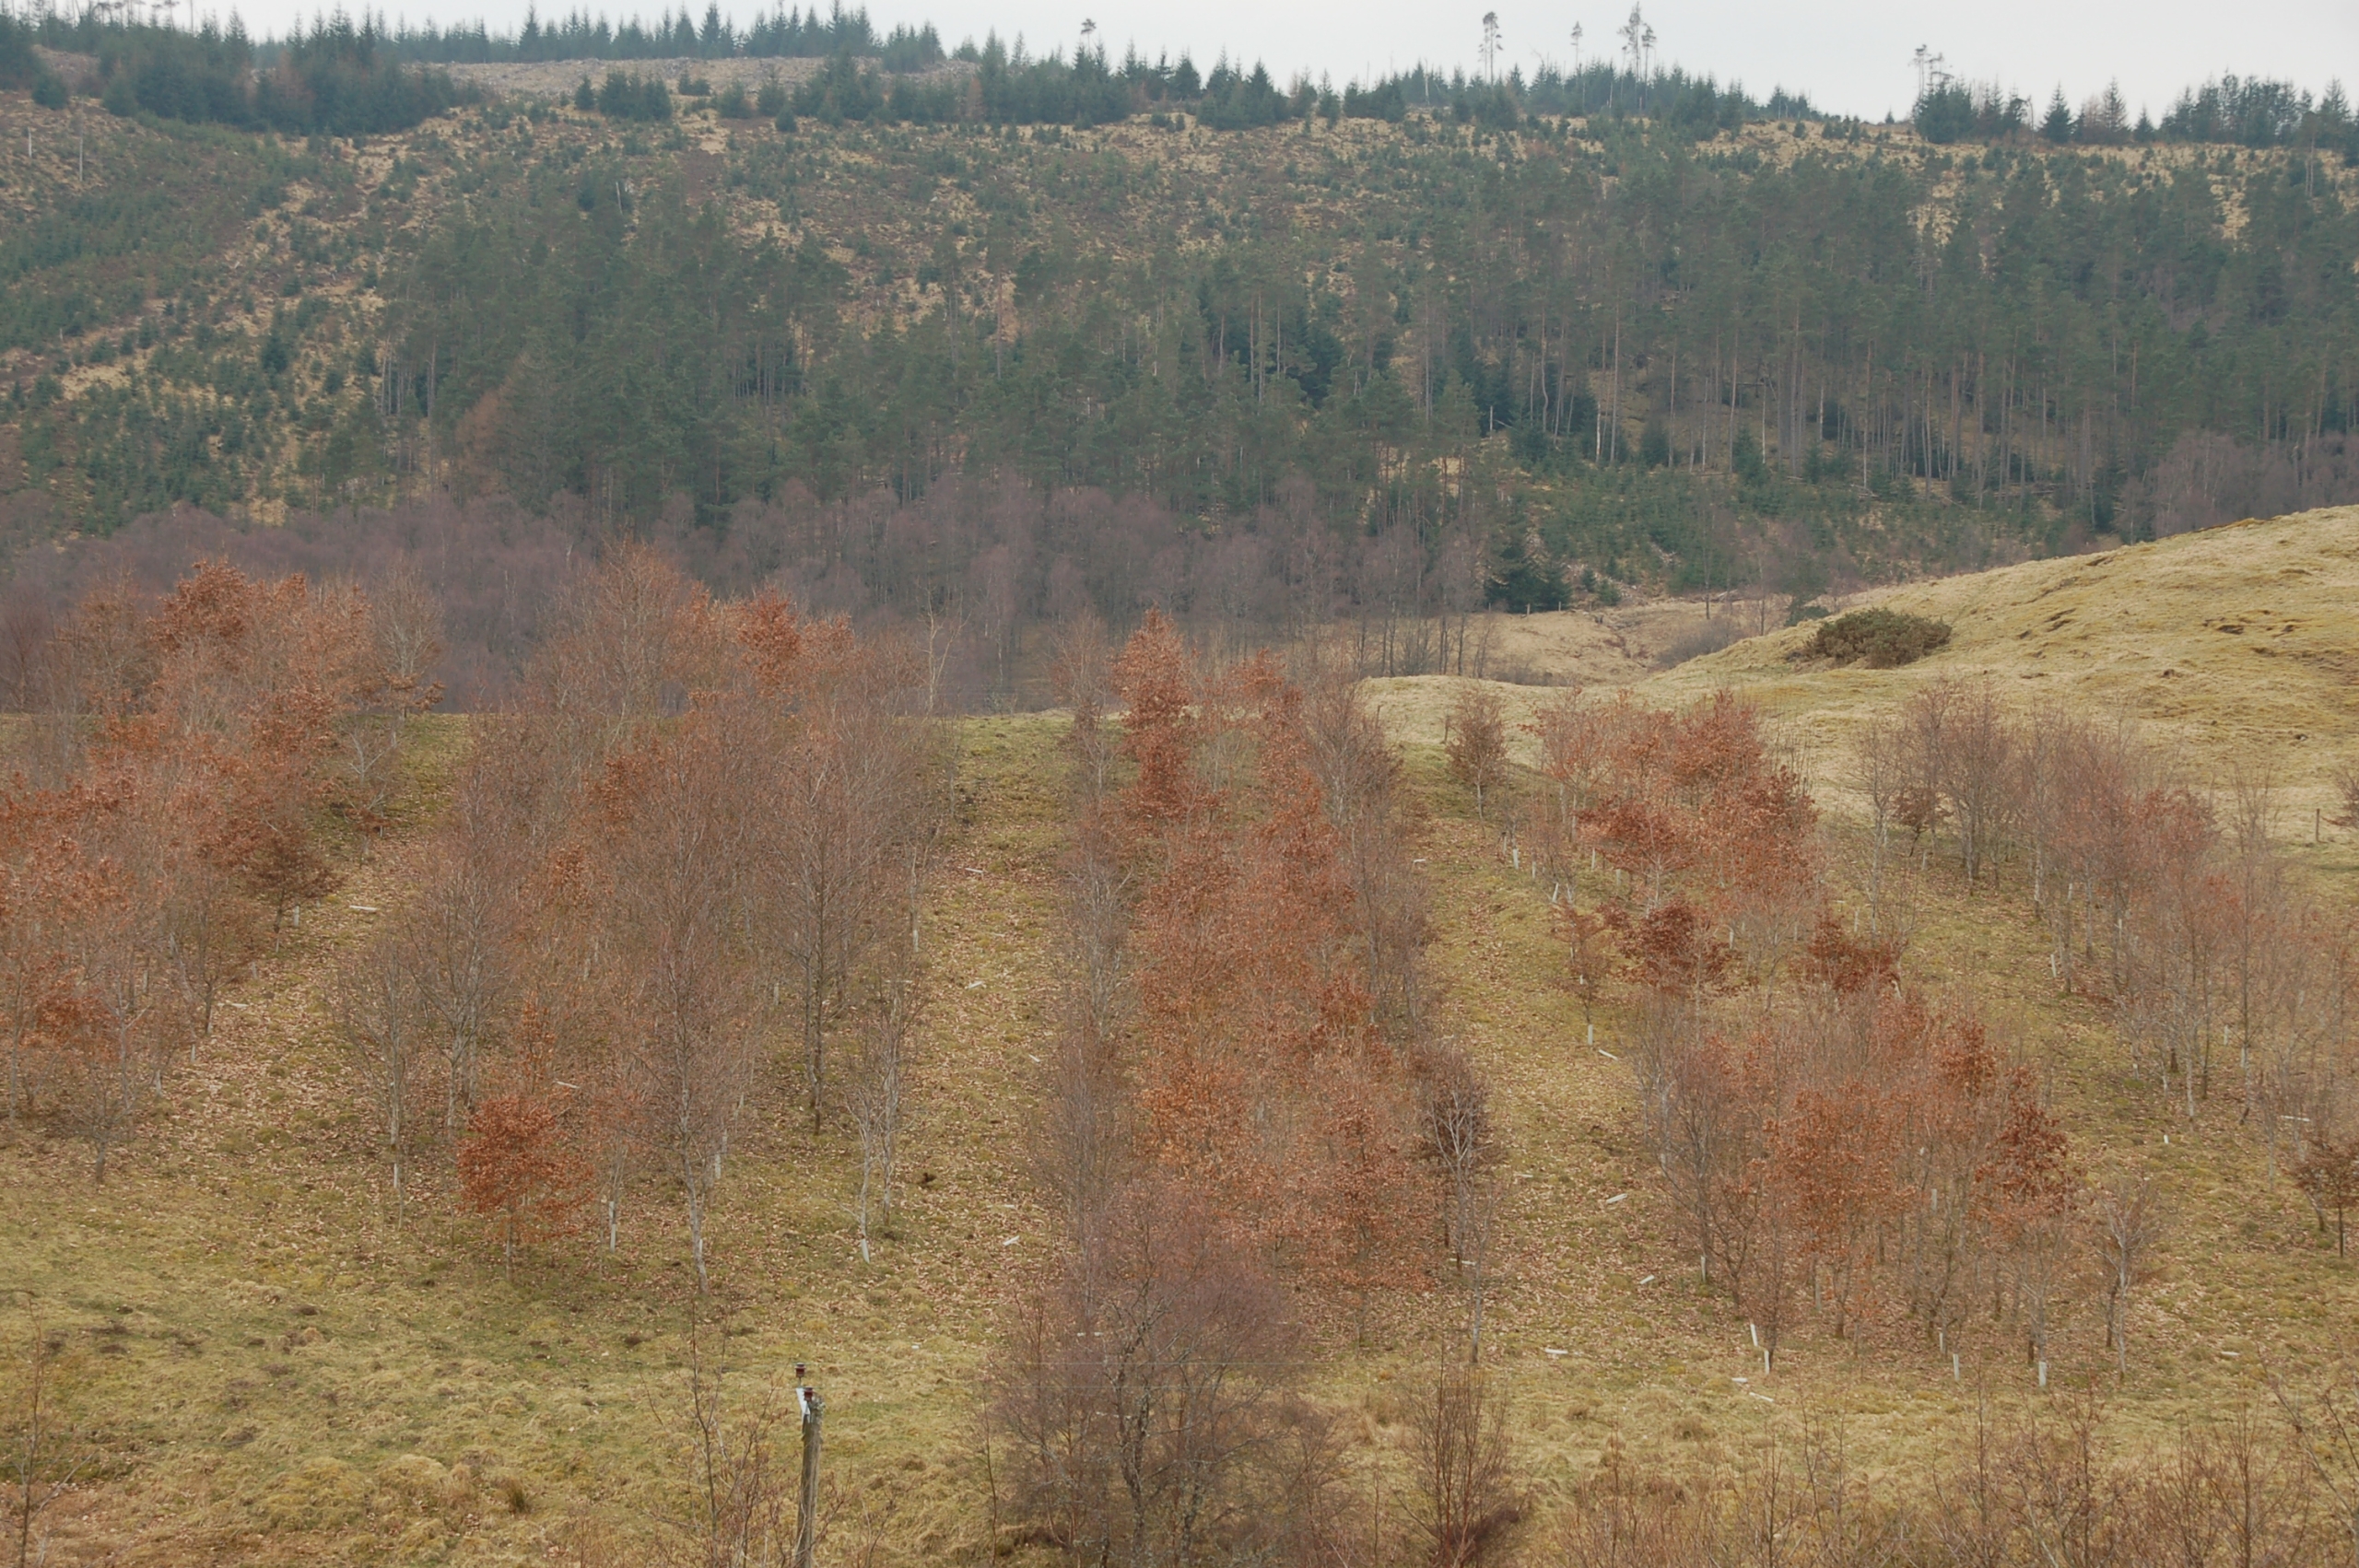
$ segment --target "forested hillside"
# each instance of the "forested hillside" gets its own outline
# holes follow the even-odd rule
[[[1863,126],[1670,73],[1469,82],[1414,75],[1336,93],[1237,69],[971,50],[926,75],[865,29],[823,35],[796,16],[769,48],[833,54],[723,89],[584,60],[580,92],[412,108],[413,129],[281,139],[261,97],[215,115],[147,98],[132,35],[91,34],[83,99],[36,61],[6,100],[6,166],[0,499],[14,540],[108,531],[174,506],[256,520],[506,503],[570,536],[664,535],[715,571],[783,572],[818,607],[990,626],[1004,644],[1086,603],[1118,623],[1156,602],[1205,635],[1251,641],[1343,615],[1368,623],[1614,600],[1625,588],[1772,591],[1805,603],[1826,587],[2045,554],[2349,497],[2359,484],[2346,438],[2359,385],[2358,236],[2345,101],[2227,82],[2135,133],[2095,107],[2033,128],[2021,113]],[[339,60],[543,58],[556,46],[329,30],[288,43],[263,80],[288,87]],[[1434,668],[1440,646],[1377,635],[1379,669]]]

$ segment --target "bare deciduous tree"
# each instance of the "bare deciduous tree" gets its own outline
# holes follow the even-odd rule
[[[1888,918],[1885,886],[1891,836],[1905,783],[1901,739],[1896,723],[1887,720],[1870,722],[1859,734],[1852,746],[1850,781],[1869,805],[1870,860],[1867,878],[1868,922],[1871,933],[1880,932]]]
[[[1913,695],[1906,712],[1923,783],[1934,790],[1954,822],[1966,877],[1970,885],[1994,868],[2013,805],[2014,737],[1989,681],[1944,678]]]
[[[1074,1562],[1169,1565],[1173,1568],[1267,1560],[1283,1541],[1309,1547],[1331,1529],[1332,1447],[1319,1441],[1315,1415],[1287,1393],[1296,1340],[1275,1287],[1181,1192],[1133,1190],[1097,1237],[1098,1258],[1074,1260],[1058,1281],[1023,1304],[1012,1319],[996,1378],[992,1420],[1015,1454],[1017,1508],[1038,1538],[1060,1543]]]
[[[1460,1046],[1448,1043],[1426,1050],[1418,1065],[1417,1130],[1422,1152],[1437,1167],[1443,1188],[1443,1241],[1468,1304],[1468,1362],[1479,1361],[1491,1278],[1491,1246],[1500,1194],[1494,1174],[1499,1153],[1491,1084]]]
[[[778,1451],[792,1407],[766,1391],[749,1401],[732,1398],[723,1368],[706,1354],[700,1332],[690,1328],[686,1408],[689,1515],[676,1526],[679,1568],[776,1568],[791,1560],[795,1531],[788,1525],[789,1499],[793,1484],[791,1459]]]
[[[341,788],[340,808],[370,839],[382,827],[400,778],[397,765],[413,719],[440,700],[441,687],[429,677],[442,652],[440,607],[414,568],[405,566],[380,581],[366,599],[354,591],[341,598],[361,623],[346,639],[341,676],[351,696],[336,728],[334,766]]]
[[[771,814],[762,841],[768,897],[778,954],[796,1000],[804,1047],[805,1088],[812,1129],[817,1132],[825,1116],[828,1037],[849,986],[888,927],[897,932],[899,883],[915,880],[903,856],[917,822],[933,804],[925,787],[932,777],[917,738],[896,710],[902,687],[896,661],[848,648],[834,670],[805,693],[795,713],[774,724],[769,757],[775,797],[794,802],[796,809]]]
[[[1410,1409],[1413,1519],[1426,1540],[1431,1568],[1465,1568],[1492,1559],[1501,1549],[1522,1512],[1512,1485],[1507,1434],[1507,1400],[1492,1375],[1472,1367],[1452,1364],[1444,1369]]]
[[[1114,656],[1103,621],[1092,611],[1085,610],[1057,631],[1050,672],[1051,695],[1074,714],[1068,743],[1076,767],[1076,791],[1086,802],[1101,802],[1111,789],[1110,771],[1116,754],[1115,738],[1107,726],[1107,705],[1113,695]]]
[[[1302,677],[1301,725],[1328,818],[1339,837],[1338,859],[1351,884],[1368,981],[1383,1025],[1395,1036],[1414,1039],[1425,1027],[1421,959],[1428,935],[1424,879],[1417,874],[1408,848],[1409,825],[1402,794],[1400,757],[1344,667],[1332,660],[1309,669]]]
[[[1446,1043],[1429,1049],[1421,1063],[1417,1128],[1423,1153],[1433,1162],[1443,1182],[1443,1241],[1451,1260],[1463,1270],[1473,1253],[1485,1179],[1497,1154],[1489,1084],[1461,1047]]]
[[[37,1321],[31,1327],[6,1414],[6,1480],[8,1490],[8,1526],[18,1568],[36,1568],[48,1560],[48,1539],[35,1535],[41,1515],[71,1488],[92,1457],[77,1441],[75,1430],[65,1418],[55,1385],[60,1345]]]
[[[423,1040],[425,1011],[417,979],[408,965],[406,943],[385,936],[362,948],[341,970],[334,984],[334,1003],[337,1024],[358,1059],[369,1092],[372,1117],[390,1162],[393,1215],[397,1225],[404,1220],[412,1148],[417,1137],[416,1108],[428,1048]]]
[[[76,929],[73,953],[80,984],[60,1036],[58,1109],[64,1126],[92,1147],[95,1178],[103,1184],[110,1154],[132,1131],[153,1088],[159,1086],[166,1050],[176,1019],[164,1003],[170,994],[169,964],[164,948],[163,900],[154,864],[158,846],[127,814],[114,818],[110,848],[116,851],[97,862],[103,890],[90,899]]]
[[[909,1036],[917,1003],[914,977],[905,971],[886,976],[859,1019],[860,1050],[847,1099],[860,1150],[860,1174],[856,1211],[863,1260],[871,1259],[871,1213],[876,1214],[887,1235],[891,1229],[895,1166],[904,1112],[905,1069]]]
[[[2165,1214],[2150,1178],[2142,1173],[2133,1180],[2126,1179],[2100,1188],[2095,1196],[2092,1211],[2095,1222],[2098,1253],[2106,1270],[2108,1339],[2116,1352],[2118,1373],[2126,1377],[2130,1313],[2133,1293],[2165,1229]]]
[[[2359,759],[2339,765],[2330,771],[2330,783],[2338,806],[2331,820],[2341,826],[2359,828]]]
[[[2272,1377],[2272,1391],[2293,1432],[2294,1445],[2312,1479],[2325,1492],[2345,1542],[2345,1550],[2359,1561],[2359,1391],[2345,1386],[2330,1386],[2312,1397],[2298,1397]]]
[[[444,1137],[454,1141],[479,1098],[484,1057],[511,998],[520,954],[528,827],[518,816],[530,779],[520,775],[529,736],[499,732],[487,723],[454,795],[443,833],[428,850],[417,895],[398,920],[405,964],[421,1002],[436,1019],[444,1062]]]
[[[604,922],[613,993],[644,1101],[651,1142],[661,1149],[686,1198],[693,1264],[700,1293],[709,1285],[704,1218],[756,1058],[759,1000],[753,980],[748,913],[751,818],[761,810],[761,781],[747,750],[727,744],[707,715],[616,758],[601,786],[595,825],[605,863],[593,896]]]

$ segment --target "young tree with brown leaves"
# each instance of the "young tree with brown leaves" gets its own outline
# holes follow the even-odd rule
[[[2313,1205],[2322,1231],[2328,1213],[2333,1217],[2338,1257],[2347,1252],[2346,1211],[2359,1204],[2359,1131],[2339,1134],[2330,1131],[2313,1134],[2291,1167],[2295,1184]]]
[[[477,1106],[455,1155],[462,1205],[471,1212],[499,1218],[504,1267],[512,1272],[517,1246],[560,1234],[571,1227],[589,1197],[587,1166],[568,1146],[561,1129],[557,1100],[564,1093],[545,1082],[489,1095]]]
[[[1824,1270],[1837,1339],[1848,1336],[1855,1296],[1873,1264],[1874,1243],[1913,1197],[1902,1185],[1900,1160],[1905,1115],[1899,1097],[1879,1084],[1854,1079],[1827,1090],[1807,1085],[1795,1091],[1790,1109],[1766,1124],[1764,1141],[1765,1177],[1777,1185],[1778,1199],[1793,1219],[1814,1286]]]
[[[1720,693],[1680,713],[1656,714],[1625,696],[1568,714],[1560,708],[1541,722],[1544,771],[1565,790],[1581,840],[1626,878],[1620,901],[1637,918],[1673,896],[1693,901],[1704,918],[1733,930],[1751,928],[1766,963],[1806,925],[1818,870],[1814,809],[1795,773],[1773,755],[1755,710],[1730,694]]]
[[[1301,718],[1302,696],[1265,657],[1232,671],[1218,705],[1238,715],[1228,743],[1252,762],[1224,790],[1200,780],[1184,749],[1169,754],[1178,775],[1142,766],[1124,815],[1144,832],[1161,872],[1145,884],[1139,909],[1142,1133],[1146,1154],[1175,1178],[1216,1184],[1231,1196],[1238,1223],[1337,1274],[1371,1277],[1381,1237],[1394,1231],[1384,1211],[1403,1197],[1406,1108],[1396,1053],[1377,1024],[1335,828],[1326,815]],[[1133,748],[1150,757],[1166,739],[1146,731]]]
[[[1937,1340],[1959,1327],[1968,1293],[1985,1287],[2007,1300],[2035,1359],[2045,1360],[2050,1296],[2060,1284],[2075,1192],[2070,1149],[2028,1071],[2003,1062],[1972,1018],[1931,1008],[1901,986],[1896,936],[1853,930],[1817,897],[1813,807],[1790,772],[1774,760],[1749,713],[1725,697],[1679,715],[1650,715],[1629,701],[1551,717],[1542,727],[1544,758],[1588,843],[1623,875],[1621,895],[1603,900],[1602,922],[1616,937],[1640,1002],[1631,1051],[1647,1121],[1703,1270],[1739,1294],[1774,1356],[1793,1293],[1831,1316],[1838,1335],[1884,1302],[1905,1303]],[[1918,738],[1954,771],[1973,732],[1998,722],[1966,696],[1948,692]],[[1956,810],[1976,819],[1983,876],[2012,806],[1966,803]]]
[[[273,583],[256,582],[221,563],[203,562],[156,608],[146,631],[153,650],[153,680],[135,698],[175,744],[209,744],[217,758],[227,819],[214,841],[214,851],[274,913],[275,930],[290,908],[323,895],[340,880],[320,835],[324,814],[339,797],[330,772],[339,725],[363,702],[368,665],[367,602],[353,589],[316,591],[299,575]]]
[[[532,922],[515,974],[532,999],[503,1034],[518,1042],[545,1039],[548,1078],[565,1087],[569,1137],[590,1174],[603,1221],[604,1248],[611,1257],[620,1252],[623,1214],[634,1180],[652,1162],[659,1169],[669,1161],[662,1147],[654,1088],[640,1049],[639,1023],[625,977],[616,971],[616,934],[586,897],[596,886],[577,869],[554,877],[557,898],[545,919]]]
[[[1135,770],[1121,797],[1123,823],[1134,854],[1160,849],[1159,840],[1183,825],[1205,802],[1205,792],[1196,770],[1194,753],[1199,729],[1191,660],[1185,641],[1159,611],[1150,610],[1114,665],[1114,685],[1126,705],[1121,751]]]
[[[1415,1036],[1420,907],[1405,864],[1392,755],[1345,684],[1317,672],[1297,686],[1264,656],[1200,684],[1192,653],[1167,620],[1151,613],[1111,667],[1130,778],[1114,790],[1086,679],[1075,675],[1074,830],[1067,914],[1076,957],[1037,1151],[1043,1178],[1069,1214],[1069,1251],[1058,1280],[1012,1323],[993,1417],[1019,1452],[1018,1504],[1029,1525],[1086,1561],[1344,1561],[1358,1547],[1334,1499],[1334,1450],[1325,1422],[1282,1394],[1288,1344],[1265,1258],[1309,1281],[1361,1292],[1401,1270],[1398,1245],[1414,1121],[1403,1064]],[[1478,1186],[1492,1146],[1480,1084],[1434,1097],[1435,1153]],[[1476,1254],[1475,1224],[1451,1201],[1445,1227]]]
[[[86,790],[29,790],[19,784],[0,793],[0,1027],[5,1027],[8,1048],[7,1119],[12,1128],[37,1106],[51,1054],[67,1035],[79,1035],[91,1004],[74,952],[79,930],[110,895],[110,880],[85,852],[78,823],[92,807]]]
[[[1557,926],[1567,943],[1567,969],[1563,980],[1581,1005],[1586,1044],[1595,1046],[1595,1010],[1617,961],[1611,943],[1613,926],[1600,911],[1580,909],[1569,901],[1556,907]]]
[[[370,818],[396,755],[400,717],[433,700],[424,672],[435,655],[422,591],[377,614],[356,588],[316,589],[300,576],[258,581],[219,562],[202,561],[152,606],[118,583],[91,595],[56,633],[39,675],[52,740],[38,758],[62,783],[39,811],[66,858],[18,837],[29,855],[8,857],[19,892],[45,878],[41,919],[12,922],[0,949],[14,1020],[44,1019],[37,1030],[13,1029],[12,1085],[21,1092],[25,1043],[38,1035],[55,1121],[93,1143],[98,1174],[163,1082],[167,1050],[186,1032],[191,1051],[210,1030],[220,989],[251,952],[259,903],[280,923],[342,880],[331,844],[332,815]],[[367,743],[369,778],[340,776],[339,762],[376,709],[396,734]],[[405,1153],[406,1124],[393,1137]]]
[[[321,899],[341,883],[341,874],[321,837],[319,816],[326,799],[317,770],[333,711],[325,695],[313,687],[288,694],[250,726],[228,801],[229,820],[222,839],[232,866],[252,894],[271,909],[274,933],[284,926],[289,910]]]
[[[103,1184],[110,1154],[132,1131],[152,1093],[160,1088],[163,1065],[179,1021],[170,1007],[170,983],[164,937],[158,845],[141,826],[127,786],[89,801],[76,831],[100,852],[90,860],[89,895],[72,922],[69,952],[76,979],[72,1000],[60,1006],[53,1040],[59,1080],[58,1117],[69,1131],[92,1145],[95,1179]]]
[[[425,895],[399,922],[405,960],[443,1044],[444,1117],[455,1133],[487,1104],[481,1092],[530,1012],[546,1025],[582,1149],[595,1165],[613,1250],[627,1188],[648,1161],[681,1184],[699,1286],[710,1280],[705,1214],[737,1120],[758,1084],[764,1042],[781,1021],[804,1037],[804,1087],[816,1117],[829,1104],[828,1042],[871,983],[900,991],[895,1043],[905,1034],[917,923],[946,774],[922,719],[905,711],[920,683],[902,649],[862,641],[845,624],[808,621],[775,594],[719,604],[651,552],[624,547],[572,585],[531,662],[516,712],[477,721],[475,749],[427,868]],[[888,1211],[900,1106],[897,1055],[888,1072],[854,1072],[871,1195]]]
[[[597,1175],[608,1251],[618,1249],[628,1187],[645,1155],[680,1172],[689,1192],[692,1244],[702,1282],[702,1205],[741,1097],[753,1012],[743,989],[742,956],[712,948],[710,935],[743,932],[745,881],[696,826],[731,819],[752,800],[718,801],[679,746],[710,742],[715,720],[687,712],[694,737],[664,732],[698,697],[729,685],[725,617],[710,597],[653,550],[630,544],[613,551],[563,592],[526,667],[516,712],[475,720],[475,746],[404,934],[445,1055],[444,1121],[453,1140],[475,1108],[490,1059],[529,991],[552,1038],[556,1067],[577,1086],[581,1141]],[[654,787],[663,832],[637,811],[640,787]],[[702,1007],[698,976],[708,963],[721,989]]]
[[[60,621],[41,657],[31,684],[36,703],[29,766],[38,783],[59,788],[86,771],[93,749],[103,747],[120,732],[120,721],[136,717],[136,704],[157,675],[157,650],[149,633],[150,603],[128,579],[115,578],[92,590]]]
[[[1508,763],[1502,706],[1496,692],[1485,683],[1461,683],[1445,722],[1444,749],[1452,778],[1473,792],[1478,819],[1486,820],[1486,793],[1496,789],[1507,774]]]

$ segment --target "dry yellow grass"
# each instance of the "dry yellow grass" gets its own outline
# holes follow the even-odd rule
[[[1654,674],[1661,660],[1684,641],[1732,620],[1739,628],[1750,627],[1751,606],[1708,605],[1700,600],[1659,597],[1613,607],[1519,614],[1491,614],[1477,620],[1470,659],[1479,659],[1485,672],[1520,684],[1606,685],[1632,685]]]
[[[1672,706],[1725,686],[1758,704],[1790,740],[1815,785],[1838,790],[1845,748],[1864,721],[1894,710],[1923,683],[1946,677],[1990,677],[2018,707],[2045,700],[2131,720],[2183,760],[2197,781],[2224,782],[2237,767],[2270,771],[2288,813],[2307,834],[2312,808],[2325,805],[2330,769],[2359,756],[2359,506],[2256,521],[2088,556],[2057,558],[1862,593],[1841,607],[1878,604],[1949,622],[1954,634],[1942,650],[1905,669],[1878,671],[1793,661],[1813,628],[1779,628],[1661,672],[1620,673],[1567,614],[1508,619],[1539,623],[1524,639],[1500,645],[1536,679],[1556,685],[1629,685],[1642,700]],[[1443,676],[1370,682],[1372,698],[1404,742],[1437,743],[1457,681]],[[1524,719],[1558,695],[1544,688],[1494,683],[1512,716]],[[1692,603],[1681,622],[1669,608],[1653,608],[1656,647],[1702,622]]]
[[[2181,755],[2194,772],[2218,779],[2237,766],[2271,766],[2291,802],[2306,808],[2321,795],[2328,768],[2359,750],[2359,506],[2237,524],[2090,556],[2046,560],[1884,591],[1858,600],[1950,622],[1954,635],[1945,649],[1899,671],[1811,668],[1788,661],[1813,634],[1808,626],[1779,630],[1692,661],[1645,684],[1645,694],[1670,702],[1723,685],[1743,692],[1824,754],[1863,717],[1889,709],[1922,683],[1946,676],[1986,676],[2002,683],[2017,702],[2049,700],[2130,719]]]
[[[1469,633],[1465,658],[1475,682],[1492,687],[1513,724],[1526,725],[1542,707],[1563,696],[1563,688],[1635,687],[1657,675],[1661,660],[1686,640],[1736,617],[1739,626],[1749,623],[1751,606],[1716,607],[1708,613],[1704,601],[1661,597],[1609,608],[1478,616]],[[1439,744],[1449,706],[1468,679],[1453,676],[1375,677],[1364,683],[1364,694],[1394,738],[1407,744]],[[1526,761],[1533,755],[1530,734],[1519,729],[1513,743]]]
[[[100,1467],[53,1514],[54,1562],[506,1562],[625,1549],[678,1506],[687,1293],[677,1201],[652,1186],[635,1198],[619,1260],[583,1239],[540,1250],[509,1280],[489,1240],[429,1178],[407,1225],[391,1223],[347,1062],[325,1020],[320,984],[338,956],[404,895],[405,848],[398,840],[232,992],[224,1027],[100,1191],[78,1150],[23,1135],[0,1146],[0,1340],[18,1346],[33,1322],[61,1333]],[[882,1563],[973,1560],[989,1515],[978,1419],[999,1308],[1045,1259],[1050,1233],[1022,1159],[1058,959],[1053,869],[1062,833],[1054,717],[968,720],[957,821],[930,914],[931,993],[905,1168],[913,1180],[902,1229],[864,1266],[852,1244],[847,1140],[801,1131],[782,1068],[734,1153],[710,1220],[720,1267],[710,1340],[743,1389],[775,1385],[804,1359],[831,1394],[831,1553],[845,1557],[874,1529]],[[1546,891],[1507,861],[1431,745],[1449,682],[1380,682],[1376,697],[1402,727],[1433,903],[1438,1018],[1493,1074],[1510,1154],[1486,1354],[1514,1395],[1517,1459],[1541,1523],[1614,1443],[1649,1471],[1679,1475],[1729,1464],[1772,1422],[1840,1413],[1860,1469],[1909,1478],[1972,1417],[1978,1375],[2007,1403],[2036,1398],[2008,1331],[1978,1325],[1966,1346],[1965,1380],[1897,1323],[1843,1340],[1806,1327],[1765,1384],[1739,1307],[1697,1281],[1636,1127],[1617,1011],[1602,1009],[1593,1047],[1567,990]],[[2349,743],[2354,513],[2345,510],[1892,591],[1885,602],[1952,619],[1958,640],[1935,661],[1898,673],[1793,669],[1781,652],[1803,633],[1780,632],[1638,684],[1664,702],[1728,683],[1755,695],[1819,750],[1926,678],[1976,671],[2185,734],[2192,770],[2257,754],[2310,767],[2313,748]],[[2193,1120],[2135,1082],[2100,1004],[2053,994],[2041,931],[2016,891],[1966,893],[1938,861],[1913,892],[1912,976],[1933,987],[1970,986],[2000,1032],[2046,1068],[2086,1168],[2144,1167],[2167,1192],[2174,1225],[2134,1316],[2131,1375],[2109,1391],[2116,1430],[2133,1441],[2269,1401],[2270,1374],[2301,1387],[2329,1374],[2359,1312],[2359,1270],[2335,1257],[2287,1181],[2271,1181],[2229,1094]],[[1464,1330],[1464,1297],[1429,1272],[1379,1293],[1365,1315],[1321,1309],[1311,1386],[1339,1407],[1361,1460],[1396,1463],[1404,1397]],[[2056,1338],[2060,1389],[2109,1364],[2092,1290],[2082,1284]],[[1828,838],[1834,891],[1847,887],[1850,839],[1838,818]],[[1557,694],[1503,686],[1522,709]]]

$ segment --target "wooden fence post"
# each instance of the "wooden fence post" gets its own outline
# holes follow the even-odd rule
[[[821,1427],[824,1400],[815,1388],[804,1385],[797,1389],[802,1428],[802,1461],[798,1521],[793,1560],[794,1568],[814,1568],[821,1449]]]

